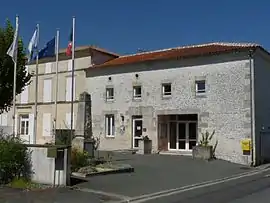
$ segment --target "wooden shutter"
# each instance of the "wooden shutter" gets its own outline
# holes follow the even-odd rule
[[[71,92],[72,78],[71,77],[67,77],[66,80],[66,101],[71,101]]]
[[[43,136],[51,136],[52,132],[51,134],[51,121],[52,123],[51,114],[49,113],[43,113]]]
[[[71,71],[72,69],[72,60],[68,60],[68,71]]]
[[[33,144],[34,138],[34,136],[36,136],[37,139],[37,135],[35,135],[34,134],[34,114],[29,114],[29,130],[28,128],[29,132],[29,143],[32,144]]]
[[[66,126],[65,127],[69,129],[71,128],[71,113],[66,113],[66,120],[65,124]],[[74,130],[75,124],[75,116],[73,113],[73,126],[72,124],[73,128]]]
[[[51,73],[52,71],[52,63],[46,63],[45,68],[45,73]]]
[[[15,130],[15,134],[16,138],[18,134],[18,125],[19,119],[18,121],[18,116],[19,115],[15,114],[15,127],[14,125]],[[13,133],[13,132],[12,131],[12,133]]]
[[[43,102],[51,102],[52,100],[52,80],[50,79],[45,79],[43,83]]]

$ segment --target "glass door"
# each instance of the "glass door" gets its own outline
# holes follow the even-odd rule
[[[142,131],[143,125],[141,117],[140,119],[133,119],[133,148],[138,148],[139,146],[139,140],[142,139],[142,135],[143,129]]]
[[[186,123],[178,123],[178,149],[181,150],[186,150],[187,136]]]
[[[177,126],[176,124],[178,123],[174,122],[170,122],[169,125],[169,149],[177,149]]]

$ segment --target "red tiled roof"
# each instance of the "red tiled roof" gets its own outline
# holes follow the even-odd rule
[[[79,47],[75,47],[75,52],[84,50],[88,49],[92,49],[103,53],[111,55],[117,57],[121,56],[120,55],[109,51],[105,49],[95,46],[77,46]],[[66,52],[66,48],[62,49],[61,50],[60,48],[59,53],[64,53]]]
[[[103,64],[97,65],[93,67],[105,67],[119,65],[130,64],[148,61],[159,60],[171,59],[175,58],[179,58],[194,57],[198,56],[218,54],[228,52],[238,51],[246,49],[253,49],[261,46],[257,45],[259,44],[247,43],[211,43],[207,44],[197,45],[192,46],[180,47],[168,49],[160,50],[149,52],[140,53],[132,55],[121,56],[115,59],[113,59]]]

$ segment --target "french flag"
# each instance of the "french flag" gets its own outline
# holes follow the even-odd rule
[[[71,30],[69,37],[69,42],[66,50],[66,54],[67,56],[71,56],[72,54],[72,49],[73,35],[73,30]]]

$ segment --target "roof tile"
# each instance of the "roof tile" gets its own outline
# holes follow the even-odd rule
[[[95,66],[93,67],[103,67],[119,65],[130,64],[148,61],[169,59],[178,58],[192,57],[206,55],[218,54],[226,52],[239,51],[244,49],[260,47],[260,45],[251,43],[224,43],[218,42],[220,43],[213,43],[205,44],[180,47],[173,48],[141,53],[130,55],[121,56],[117,58],[111,60],[103,64]]]

